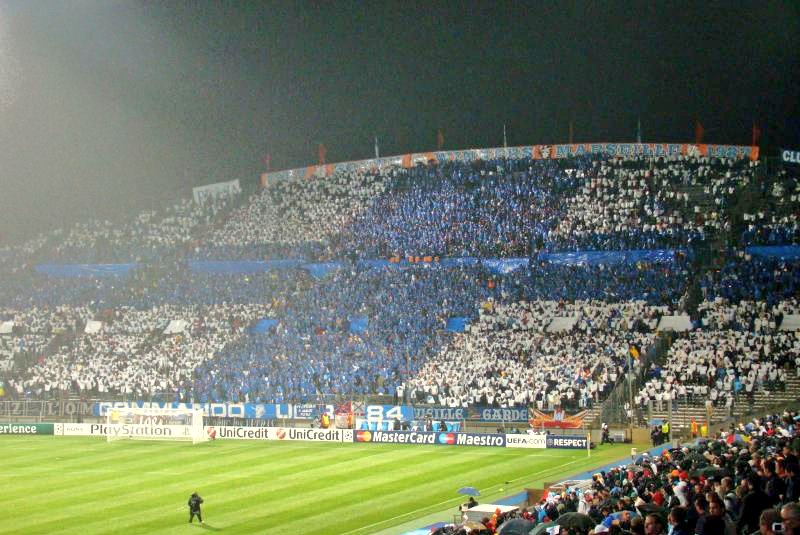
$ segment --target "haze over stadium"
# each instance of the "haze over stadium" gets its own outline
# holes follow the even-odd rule
[[[184,533],[187,495],[199,492],[205,528],[233,533],[445,534],[525,532],[557,523],[572,534],[663,532],[668,520],[688,534],[748,533],[777,522],[784,533],[800,532],[800,416],[800,121],[800,18],[795,4],[715,6],[472,4],[306,4],[221,2],[10,2],[0,5],[0,450],[8,480],[0,507],[0,533]]]

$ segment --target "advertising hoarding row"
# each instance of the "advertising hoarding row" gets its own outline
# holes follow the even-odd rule
[[[205,432],[210,439],[227,440],[307,441],[320,442],[396,444],[525,448],[533,449],[556,448],[587,449],[587,438],[582,436],[564,436],[539,433],[517,434],[492,434],[456,432],[378,431],[336,429],[274,427],[205,426]],[[106,437],[109,432],[115,432],[119,438],[139,436],[158,436],[164,438],[184,436],[186,432],[185,426],[149,425],[144,433],[141,425],[109,426],[103,423],[0,423],[0,434],[31,435],[84,436]]]

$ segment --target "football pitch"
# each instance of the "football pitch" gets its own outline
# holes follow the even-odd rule
[[[628,456],[631,445],[607,445],[593,451],[589,459],[585,450],[525,449],[299,442],[219,441],[197,444],[166,442],[122,441],[110,443],[92,437],[44,437],[2,436],[0,442],[4,493],[0,505],[0,533],[39,534],[184,534],[214,532],[229,534],[319,534],[360,535],[403,532],[409,523],[424,526],[434,513],[442,514],[437,520],[450,521],[465,498],[455,492],[462,486],[478,487],[482,503],[563,478]],[[194,490],[204,498],[203,513],[206,526],[189,525],[187,499]]]

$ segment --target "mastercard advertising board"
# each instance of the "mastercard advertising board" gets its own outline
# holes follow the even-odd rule
[[[499,434],[488,434],[440,432],[392,431],[381,431],[359,430],[354,432],[354,441],[358,443],[409,444],[452,446],[506,447],[505,435]]]

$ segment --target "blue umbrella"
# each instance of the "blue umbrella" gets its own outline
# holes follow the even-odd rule
[[[458,490],[459,494],[471,496],[480,496],[480,492],[474,487],[463,487]]]

